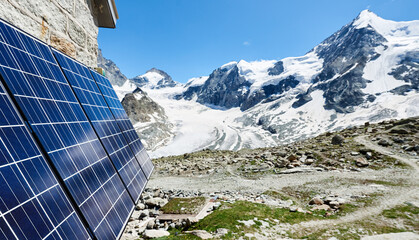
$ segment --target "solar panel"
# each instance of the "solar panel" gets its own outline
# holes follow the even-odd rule
[[[39,149],[34,142],[29,132],[0,83],[0,239],[42,239],[46,238],[53,239],[90,239],[89,235],[81,221],[58,182]],[[0,59],[3,60],[3,52],[0,52]]]
[[[112,239],[119,238],[133,208],[134,204],[106,153],[90,123],[56,61],[49,47],[41,42],[6,24],[0,22],[0,51],[2,55],[0,62],[0,73],[9,91],[13,94],[13,98],[28,124],[44,150],[63,183],[62,187],[67,189],[76,205],[80,210],[90,229],[98,239]]]
[[[108,79],[97,73],[91,70],[93,76],[97,83],[108,105],[111,110],[124,134],[128,141],[130,146],[138,160],[147,178],[149,178],[152,172],[154,167],[145,149],[125,111],[114,90]]]
[[[129,191],[135,202],[137,202],[140,196],[142,191],[146,184],[147,180],[140,166],[128,144],[99,89],[88,68],[57,51],[53,49],[53,52],[64,73],[73,89],[84,110],[91,122],[103,145]]]

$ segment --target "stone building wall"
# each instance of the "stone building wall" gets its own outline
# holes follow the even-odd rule
[[[0,18],[10,23],[69,55],[89,66],[93,67],[97,67],[97,51],[98,47],[97,40],[98,33],[97,20],[94,13],[93,0],[0,0]]]

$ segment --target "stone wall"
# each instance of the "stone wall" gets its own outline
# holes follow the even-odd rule
[[[39,39],[73,57],[87,65],[93,67],[97,67],[97,48],[98,50],[97,39],[98,33],[97,20],[94,13],[93,0],[0,0],[0,17],[6,21],[25,31]]]

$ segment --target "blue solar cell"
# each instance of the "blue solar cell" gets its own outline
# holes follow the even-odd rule
[[[76,213],[45,159],[36,145],[29,132],[0,83],[0,206],[0,239],[89,239],[90,237],[79,217]]]
[[[125,111],[114,90],[108,79],[94,71],[91,72],[98,85],[100,90],[104,97],[111,111],[115,117],[119,126],[120,127],[130,146],[141,166],[145,175],[149,178],[152,172],[154,167],[145,149]]]
[[[54,54],[78,99],[91,122],[103,145],[135,202],[139,199],[140,195],[146,184],[147,180],[137,160],[136,159],[109,108],[88,68],[57,51],[53,49]]]
[[[114,239],[121,235],[130,214],[133,210],[134,204],[95,133],[92,127],[56,61],[49,47],[41,42],[1,22],[0,27],[1,62],[0,71],[6,85],[35,135],[39,140],[60,177],[94,234],[104,239]],[[16,212],[15,219],[26,219],[22,211]],[[102,205],[106,200],[113,204]],[[31,211],[35,208],[28,205],[27,209]],[[117,218],[112,214],[117,211]]]

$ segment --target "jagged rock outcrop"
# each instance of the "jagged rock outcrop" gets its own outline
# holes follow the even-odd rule
[[[247,89],[251,84],[244,78],[240,76],[238,66],[233,66],[232,68],[226,67],[217,69],[210,75],[208,80],[205,83],[200,90],[198,94],[198,102],[205,104],[210,104],[219,106],[227,108],[238,107],[240,106],[242,102],[246,99],[247,95]]]
[[[98,63],[98,67],[104,68],[106,76],[110,81],[112,85],[122,86],[128,79],[120,70],[118,66],[112,61],[103,57],[102,52],[99,48],[98,53],[98,60],[97,58]]]
[[[361,16],[325,40],[319,46],[312,50],[323,60],[323,69],[320,74],[313,78],[313,83],[319,83],[318,85],[314,85],[304,94],[300,95],[297,103],[292,106],[299,107],[302,105],[300,99],[307,99],[303,102],[307,102],[309,94],[316,89],[324,90],[323,95],[326,101],[325,105],[325,109],[333,109],[341,113],[353,111],[353,106],[357,106],[364,102],[365,93],[361,90],[366,87],[367,80],[363,78],[364,70],[366,63],[380,56],[375,50],[375,48],[384,44],[387,40],[374,29],[371,27],[362,28],[358,29],[354,24]]]
[[[164,143],[169,138],[172,136],[171,129],[174,126],[169,122],[164,110],[161,106],[152,100],[147,94],[147,93],[138,88],[131,93],[126,94],[121,102],[130,119],[133,123],[136,130],[147,149],[153,149]]]

